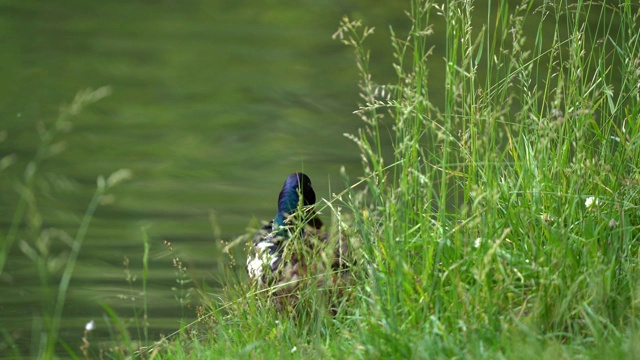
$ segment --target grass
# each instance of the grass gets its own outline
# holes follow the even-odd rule
[[[344,174],[349,189],[320,206],[334,217],[332,232],[349,236],[358,261],[352,270],[357,278],[334,316],[328,309],[317,287],[299,288],[300,303],[291,311],[277,312],[269,299],[252,288],[232,255],[223,278],[227,286],[222,294],[205,294],[198,321],[136,353],[131,338],[121,335],[126,349],[112,357],[136,356],[160,359],[187,358],[524,358],[633,358],[639,351],[640,271],[639,266],[640,180],[640,6],[630,1],[603,2],[553,1],[490,2],[483,26],[474,28],[474,2],[413,0],[407,14],[412,28],[403,36],[390,29],[397,81],[379,85],[369,70],[371,59],[365,43],[374,30],[345,17],[334,37],[354,50],[363,102],[356,112],[364,125],[358,134],[349,135],[362,155],[364,176],[354,183]],[[39,353],[43,357],[53,356],[59,318],[69,280],[64,274]],[[73,244],[68,267],[72,268],[94,208],[92,201]],[[13,219],[20,224],[28,211],[30,198],[25,195]],[[0,270],[17,231],[12,227],[4,241]],[[432,45],[444,38],[445,60],[432,57]],[[182,264],[177,262],[180,288],[175,295],[186,302]],[[96,197],[102,194],[114,180],[99,180]],[[115,326],[120,323],[116,313],[105,308]],[[145,298],[142,330],[147,343]],[[440,21],[447,24],[437,31],[433,24]],[[245,236],[230,244],[247,243]],[[24,188],[28,192],[30,181],[27,175]],[[149,271],[145,261],[143,281]],[[37,171],[38,156],[31,167]]]
[[[360,244],[357,270],[365,274],[352,289],[353,295],[335,316],[328,316],[314,300],[321,296],[315,288],[300,289],[302,298],[313,300],[297,307],[298,313],[277,313],[241,279],[229,275],[227,292],[204,313],[202,323],[209,327],[165,345],[158,358],[205,357],[242,358],[308,357],[335,358],[511,358],[633,357],[637,350],[640,290],[638,262],[640,161],[640,34],[638,5],[627,1],[609,2],[490,2],[483,28],[473,28],[473,1],[412,1],[408,14],[413,28],[403,37],[391,30],[397,82],[378,85],[371,73],[366,40],[374,31],[345,17],[335,37],[354,49],[363,102],[356,113],[364,121],[361,132],[351,136],[363,156],[363,183],[328,202],[332,209],[347,208],[351,215],[345,222],[351,238]],[[430,56],[435,36],[445,39],[445,63]],[[444,34],[434,31],[432,18],[445,19]],[[430,82],[432,71],[443,71],[444,83]],[[435,90],[444,95],[441,104],[430,99]],[[536,29],[533,39],[525,37],[525,26]]]
[[[109,95],[111,90],[108,86],[94,90],[89,89],[79,92],[68,106],[62,108],[59,115],[50,127],[46,128],[42,125],[38,149],[33,159],[26,165],[23,182],[16,185],[20,196],[19,200],[10,222],[7,235],[0,234],[2,246],[0,250],[0,276],[2,274],[11,249],[19,238],[18,234],[21,227],[25,228],[24,239],[20,239],[18,245],[27,258],[34,262],[40,282],[42,295],[42,318],[33,317],[31,355],[40,358],[54,358],[58,350],[58,345],[74,357],[75,351],[59,338],[63,313],[72,276],[90,224],[98,207],[110,189],[131,176],[130,170],[124,169],[118,170],[106,178],[98,176],[96,190],[82,216],[75,237],[59,229],[44,228],[34,188],[38,178],[38,173],[43,161],[61,151],[63,143],[56,143],[58,136],[71,128],[71,121],[87,106]],[[7,330],[3,329],[4,346],[13,349],[13,357],[20,358],[22,354]],[[58,254],[52,253],[52,244],[55,240],[69,247]],[[4,170],[13,163],[13,155],[8,155],[1,160]],[[61,272],[57,286],[50,283],[51,274]]]

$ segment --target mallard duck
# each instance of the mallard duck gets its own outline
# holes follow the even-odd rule
[[[249,276],[257,285],[259,289],[270,289],[274,299],[279,306],[283,305],[285,299],[289,304],[295,301],[295,292],[304,281],[314,277],[314,284],[325,288],[329,285],[334,287],[346,279],[348,263],[345,259],[348,252],[347,240],[341,237],[338,241],[332,241],[329,235],[321,230],[323,225],[313,206],[317,200],[309,177],[302,173],[293,173],[287,177],[278,198],[278,210],[273,220],[262,227],[254,236],[252,253],[247,260],[247,268]],[[328,273],[329,277],[321,277]]]

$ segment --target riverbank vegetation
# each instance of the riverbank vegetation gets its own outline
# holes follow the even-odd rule
[[[637,352],[640,292],[638,250],[640,215],[640,47],[639,6],[630,2],[523,2],[513,7],[510,2],[493,2],[482,25],[472,24],[473,1],[413,1],[407,13],[412,26],[408,34],[391,33],[397,81],[380,85],[370,71],[371,58],[365,43],[374,30],[345,17],[334,37],[353,48],[360,76],[362,103],[356,112],[364,124],[360,133],[349,135],[362,154],[364,173],[362,184],[332,199],[324,209],[352,214],[347,220],[337,222],[360,246],[359,270],[365,275],[353,286],[349,300],[334,317],[316,309],[299,322],[299,316],[279,314],[260,301],[242,281],[230,280],[227,294],[202,318],[211,328],[166,347],[168,356],[194,356],[268,358],[281,356],[351,358],[508,358],[627,357]],[[439,17],[447,22],[444,34],[433,31],[432,20]],[[430,57],[433,46],[446,46],[446,59]],[[435,91],[444,95],[443,105],[430,101]],[[525,27],[535,27],[535,37],[525,37]]]

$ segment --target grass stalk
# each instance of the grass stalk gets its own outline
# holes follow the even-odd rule
[[[71,119],[82,111],[86,106],[99,100],[111,94],[111,87],[103,87],[95,90],[88,89],[77,93],[74,99],[69,106],[62,107],[61,112],[52,125],[48,128],[43,125],[40,134],[40,141],[33,159],[27,164],[24,174],[24,183],[20,188],[20,196],[10,223],[9,229],[6,236],[2,239],[2,247],[0,250],[0,276],[3,272],[4,268],[9,253],[17,238],[20,227],[23,223],[24,218],[28,208],[28,202],[33,193],[33,187],[42,163],[47,158],[55,154],[53,146],[56,139],[62,134],[71,130]]]
[[[107,190],[117,182],[118,182],[124,173],[121,171],[113,174],[106,180],[101,175],[97,180],[97,188],[84,214],[75,237],[58,286],[54,310],[51,316],[51,324],[48,330],[46,346],[40,355],[46,357],[54,357],[56,344],[59,340],[58,336],[69,286],[77,261],[79,255],[92,219],[104,196]]]
[[[147,284],[149,268],[149,258],[150,244],[148,236],[144,227],[142,230],[144,246],[143,261],[143,271],[142,282],[143,290],[142,294],[143,300],[143,327],[145,346],[149,343],[149,339],[148,330],[149,326],[148,321],[148,301]]]

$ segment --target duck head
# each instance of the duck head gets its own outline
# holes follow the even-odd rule
[[[286,225],[286,220],[288,216],[296,212],[301,201],[303,206],[307,206],[315,204],[316,200],[316,196],[312,186],[311,181],[307,175],[302,173],[293,173],[287,178],[279,195],[278,202],[278,212],[274,220],[274,226],[282,227]]]

